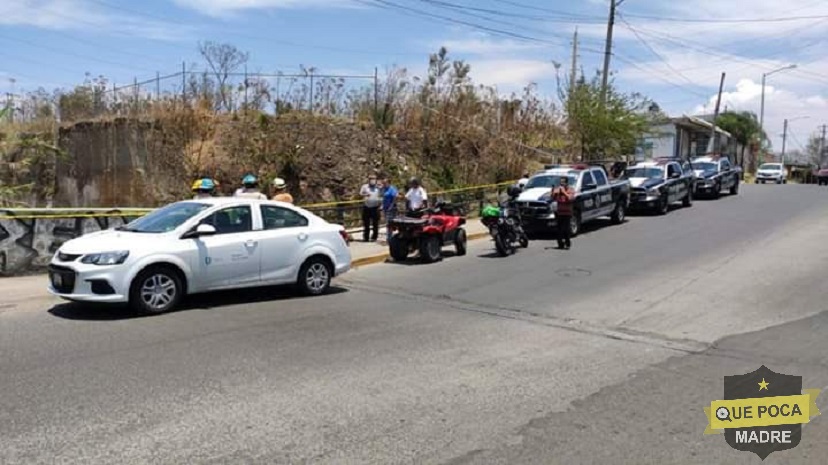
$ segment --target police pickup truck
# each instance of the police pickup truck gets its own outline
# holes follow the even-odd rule
[[[715,198],[719,198],[723,190],[727,190],[732,195],[738,194],[742,171],[740,167],[733,165],[728,158],[715,156],[711,157],[702,157],[696,158],[691,161],[691,165],[696,177],[694,197],[700,197],[706,195]]]
[[[694,173],[689,169],[684,169],[681,163],[673,159],[661,159],[650,162],[641,162],[626,169],[623,177],[631,182],[630,210],[650,210],[662,215],[667,213],[671,204],[681,201],[684,207],[692,206],[692,198],[695,179]]]
[[[560,179],[567,176],[569,184],[576,192],[573,208],[573,214],[570,224],[572,236],[578,235],[581,225],[600,217],[609,216],[614,224],[623,223],[629,205],[630,185],[628,180],[609,180],[605,168],[583,165],[559,166],[536,173],[530,178],[517,200],[524,227],[530,233],[553,231],[556,226],[556,214],[557,204],[551,200],[551,190],[560,184]]]

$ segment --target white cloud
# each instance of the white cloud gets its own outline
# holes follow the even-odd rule
[[[141,17],[123,14],[115,14],[101,9],[95,4],[86,0],[4,0],[0,9],[0,25],[32,26],[45,29],[60,30],[91,30],[121,35],[162,40],[177,40],[187,38],[192,29],[179,23],[167,23],[160,21],[148,20]]]
[[[766,84],[765,91],[765,107],[764,128],[773,144],[774,150],[781,150],[784,119],[789,119],[788,150],[800,148],[798,144],[805,145],[809,136],[815,132],[818,126],[828,121],[828,102],[824,96],[803,94]],[[721,111],[726,107],[733,111],[754,111],[759,117],[761,101],[761,83],[748,79],[741,79],[733,90],[722,93]],[[712,113],[715,107],[716,99],[715,94],[703,105],[696,105],[691,111],[696,114]]]
[[[175,3],[183,7],[193,9],[203,14],[215,17],[221,17],[248,10],[287,9],[332,8],[361,8],[365,7],[351,0],[174,0]]]

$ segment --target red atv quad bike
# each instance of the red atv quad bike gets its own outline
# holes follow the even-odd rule
[[[466,222],[465,214],[460,206],[453,206],[444,202],[439,202],[433,207],[414,213],[409,212],[406,216],[396,218],[390,221],[391,234],[388,241],[391,256],[397,262],[405,261],[412,252],[419,251],[421,260],[426,263],[432,263],[442,259],[442,248],[452,243],[458,256],[466,255],[467,235],[463,226]]]

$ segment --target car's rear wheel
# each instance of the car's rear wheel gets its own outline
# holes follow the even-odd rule
[[[729,193],[732,195],[738,195],[739,189],[739,184],[740,184],[738,179],[736,179],[734,184],[730,189]]]
[[[611,220],[613,224],[622,224],[625,218],[626,208],[625,202],[623,200],[619,200],[616,204],[615,208],[611,215]]]
[[[581,217],[579,212],[575,212],[570,218],[570,236],[575,237],[579,234],[581,227]]]
[[[306,295],[320,295],[325,293],[329,288],[331,283],[333,271],[329,262],[321,257],[311,257],[301,266],[297,282],[299,288],[302,293]]]
[[[160,314],[171,310],[178,304],[183,296],[184,288],[182,280],[178,272],[167,266],[152,266],[140,272],[133,281],[130,290],[129,303],[132,309],[138,312],[146,314]]]
[[[688,189],[687,195],[686,195],[682,201],[683,208],[684,207],[691,207],[692,205],[692,196],[693,198],[692,192]]]

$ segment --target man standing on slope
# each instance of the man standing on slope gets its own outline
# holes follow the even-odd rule
[[[376,175],[370,175],[368,179],[368,183],[363,185],[360,190],[360,194],[364,202],[362,210],[363,232],[363,236],[364,242],[372,241],[373,242],[378,239],[378,235],[381,200],[381,193],[380,189],[377,185],[377,179]]]

